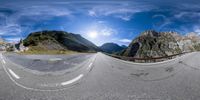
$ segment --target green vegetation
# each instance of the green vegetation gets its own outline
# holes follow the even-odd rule
[[[38,50],[40,51],[36,50],[30,50],[28,51],[20,52],[20,54],[74,54],[79,52],[70,51],[66,51],[56,50],[50,50],[44,51]]]
[[[82,37],[81,35],[77,34],[70,33],[62,31],[39,31],[41,32],[36,32],[29,34],[29,36],[25,39],[23,40],[24,46],[28,47],[30,49],[24,53],[37,53],[35,54],[45,53],[45,52],[49,54],[53,53],[54,54],[66,53],[77,52],[96,52],[100,50],[98,47],[91,42]]]
[[[48,35],[37,33],[29,36],[27,36],[29,37],[22,42],[24,42],[24,46],[29,46],[29,45],[33,46],[37,46],[39,42],[40,43],[42,41],[46,40],[50,40],[54,42],[56,42],[56,40],[55,39]]]
[[[194,47],[196,51],[200,51],[200,43],[196,45],[194,45]]]
[[[112,43],[107,43],[103,44],[101,47],[100,45],[100,49],[104,52],[111,54],[117,54],[128,47],[124,46],[119,46],[118,44]]]

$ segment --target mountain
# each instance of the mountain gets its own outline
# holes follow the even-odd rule
[[[166,56],[177,54],[185,52],[200,51],[200,37],[198,34],[194,33],[189,33],[184,36],[176,32],[157,32],[153,30],[149,30],[142,33],[130,43],[127,49],[123,52],[120,54],[123,56],[133,57],[142,58],[161,57]]]
[[[4,39],[0,37],[0,44],[4,44],[5,43]]]
[[[100,49],[104,52],[109,53],[113,54],[111,53],[116,53],[121,51],[127,47],[123,45],[124,46],[119,46],[118,44],[114,43],[107,43],[103,44],[101,47],[100,45]]]
[[[196,51],[200,51],[200,36],[196,33],[192,32],[190,33],[189,33],[184,36],[177,36],[180,38],[176,38],[177,41],[181,50],[184,52]]]
[[[175,38],[174,38],[172,33],[164,32],[157,32],[153,30],[149,30],[144,32],[130,43],[130,44],[123,54],[123,56],[135,57],[142,58],[159,57],[175,54],[180,53],[182,52]]]
[[[128,47],[125,45],[121,45],[122,48],[126,49]]]
[[[24,46],[32,48],[36,48],[40,50],[69,50],[81,52],[93,52],[101,50],[95,45],[91,42],[81,36],[82,35],[70,33],[62,31],[39,31],[41,32],[36,32],[29,34],[27,38],[22,42],[24,42]]]
[[[0,51],[3,50],[7,49],[6,48],[6,44],[7,44],[4,40],[4,39],[0,37]]]

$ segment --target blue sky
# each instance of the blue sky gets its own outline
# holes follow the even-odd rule
[[[191,32],[195,32],[200,34],[200,0],[170,0],[166,1],[160,0],[103,0],[99,1],[95,0],[29,0],[0,0],[0,36],[4,38],[8,41],[17,41],[21,38],[25,38],[29,33],[42,30],[61,30],[78,34],[80,34],[87,39],[91,41],[97,45],[101,45],[106,42],[114,42],[120,44],[128,45],[131,41],[131,40],[137,36],[142,32],[146,30],[167,31],[174,31],[178,32],[183,35]]]

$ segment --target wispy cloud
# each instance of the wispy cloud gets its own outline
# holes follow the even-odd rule
[[[19,15],[24,16],[35,16],[33,15],[38,16],[45,16],[43,15],[50,16],[68,16],[72,13],[67,9],[63,9],[50,6],[31,6],[33,7],[25,8],[19,12]]]
[[[199,33],[200,28],[194,26],[200,25],[200,20],[198,20],[200,17],[199,7],[199,3],[195,0],[184,2],[187,0],[181,1],[176,0],[174,1],[170,0],[165,2],[165,1],[154,0],[149,1],[133,0],[135,1],[127,0],[110,0],[104,1],[78,0],[80,1],[72,0],[61,0],[57,1],[43,0],[30,1],[20,0],[21,2],[14,1],[5,3],[1,1],[0,14],[0,36],[12,36],[21,35],[25,32],[30,32],[26,30],[32,30],[33,26],[41,22],[43,23],[47,20],[48,21],[54,18],[60,17],[69,18],[79,19],[83,16],[93,20],[102,20],[97,22],[98,24],[91,27],[83,26],[87,28],[89,32],[93,30],[98,31],[98,36],[107,37],[111,37],[122,32],[119,31],[120,25],[108,25],[111,24],[116,24],[113,22],[109,23],[105,23],[104,18],[110,17],[108,18],[120,19],[119,22],[122,21],[122,24],[125,20],[127,23],[132,21],[136,14],[143,12],[148,13],[147,17],[152,17],[152,20],[156,19],[160,19],[157,24],[152,25],[157,28],[156,29],[160,30],[168,28],[170,29],[170,25],[175,23],[174,28],[178,30],[188,31],[192,30]],[[132,25],[134,25],[129,23],[131,26],[126,25],[122,26],[122,30],[126,31],[121,33],[127,33],[127,27],[128,28],[134,29]],[[131,42],[125,35],[124,38],[117,42],[127,42],[125,43]],[[139,19],[135,22],[139,23],[139,21],[143,20],[144,18]],[[60,30],[65,30],[62,26]],[[155,15],[151,16],[152,12]],[[149,22],[144,22],[145,24]],[[68,20],[65,22],[68,23]],[[71,22],[68,26],[70,26]],[[162,8],[167,7],[169,8]],[[151,25],[148,26],[152,27]],[[179,6],[176,5],[179,4]]]
[[[118,4],[119,3],[114,3],[111,5],[97,5],[88,10],[88,15],[95,17],[104,16],[112,16],[116,18],[119,18],[123,20],[127,21],[131,20],[133,14],[144,11],[148,11],[154,9],[154,7],[150,5],[142,5],[135,2],[131,2],[129,5],[126,1],[125,3],[121,2]]]
[[[4,39],[8,42],[18,42],[21,41],[19,40],[23,38],[20,37],[8,37]]]
[[[118,41],[125,43],[130,43],[132,41],[129,39],[121,39]]]
[[[166,17],[165,15],[161,14],[157,14],[153,16],[152,17],[153,22],[155,20],[156,20],[153,24],[154,29],[156,29],[160,31],[163,31],[161,30],[165,29],[166,26],[173,23],[170,17]],[[158,21],[158,19],[159,19],[159,20]]]
[[[200,26],[198,25],[199,26],[195,26],[193,30],[194,30],[194,32],[198,33],[200,36]]]
[[[16,25],[12,24],[14,25],[10,24],[6,26],[1,26],[0,29],[0,35],[2,36],[6,36],[4,35],[9,36],[14,36],[18,35],[22,36],[20,34],[22,31],[20,26]]]
[[[4,8],[6,7],[0,8],[0,36],[8,37],[9,36],[23,36],[22,33],[30,29],[27,28],[32,28],[32,27],[35,23],[36,25],[38,21],[47,20],[56,17],[64,16],[67,17],[71,17],[71,11],[70,11],[67,9],[60,8],[56,6],[56,7],[49,6],[45,5],[32,6],[28,7],[22,6],[23,7],[18,7],[18,5],[15,6],[15,5],[9,8]],[[22,25],[26,24],[29,26],[24,26]],[[8,39],[11,40],[15,40],[13,39]],[[2,22],[1,20],[2,18]]]

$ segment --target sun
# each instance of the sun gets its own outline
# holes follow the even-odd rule
[[[88,32],[88,37],[89,37],[93,39],[97,38],[98,34],[96,31],[90,31],[92,32]]]

